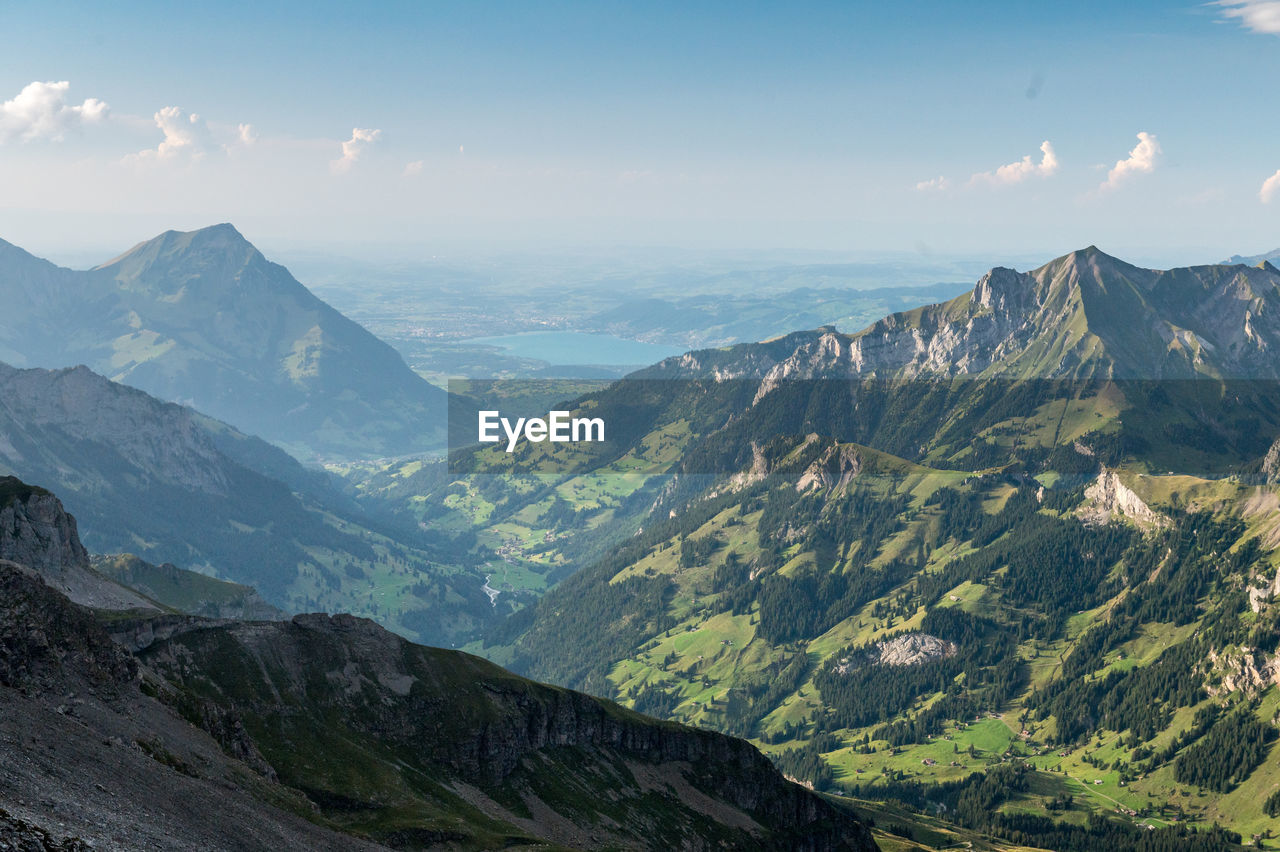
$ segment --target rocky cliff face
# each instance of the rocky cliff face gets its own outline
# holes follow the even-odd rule
[[[836,662],[835,671],[839,674],[847,674],[853,669],[866,665],[903,666],[919,665],[933,660],[951,657],[957,653],[957,645],[929,634],[914,632],[879,642],[856,656],[842,658]]]
[[[27,567],[42,577],[47,583],[80,604],[105,609],[156,609],[153,603],[144,597],[99,575],[90,568],[89,557],[78,537],[75,519],[64,510],[59,500],[47,491],[27,485],[13,477],[0,477],[0,558]]]
[[[340,850],[383,848],[363,840],[314,825],[278,806],[306,811],[306,802],[283,788],[273,789],[244,763],[230,757],[217,743],[146,693],[163,689],[163,684],[140,667],[135,657],[109,637],[94,616],[45,583],[32,569],[0,560],[0,848],[30,850],[162,850],[270,848]]]
[[[1103,468],[1095,480],[1085,489],[1084,496],[1089,503],[1080,510],[1079,514],[1086,523],[1104,524],[1114,517],[1124,517],[1145,526],[1167,524],[1167,519],[1156,513],[1133,491],[1123,484],[1117,472]]]
[[[1262,466],[1262,473],[1265,484],[1272,485],[1280,481],[1280,439],[1277,439],[1269,448],[1263,459]]]
[[[37,691],[75,679],[90,684],[92,688],[105,694],[115,694],[133,681],[137,673],[137,663],[131,655],[110,640],[88,612],[75,607],[59,592],[45,584],[35,570],[12,563],[0,563],[0,598],[5,616],[0,621],[0,686]]]
[[[347,616],[307,615],[283,624],[233,624],[178,633],[139,652],[146,665],[183,690],[236,714],[257,737],[255,745],[285,782],[294,777],[322,790],[329,781],[311,758],[298,752],[298,743],[376,742],[403,762],[442,782],[476,788],[495,801],[510,790],[532,810],[585,808],[587,803],[549,783],[548,772],[568,781],[601,771],[617,777],[607,810],[617,824],[610,836],[620,845],[654,848],[654,844],[710,849],[721,832],[740,848],[837,849],[873,848],[866,830],[806,790],[783,779],[763,755],[745,741],[643,717],[611,703],[571,691],[531,683],[473,656],[412,645],[367,621]],[[659,787],[689,789],[689,797],[659,796],[659,815],[638,802],[653,772],[665,779]],[[341,734],[332,728],[331,719],[342,719]],[[570,815],[580,831],[589,825]]]
[[[88,564],[88,556],[79,540],[74,519],[65,513],[58,499],[43,489],[26,485],[14,477],[1,477],[0,482],[0,556],[32,568],[48,576],[57,576],[71,569]]]
[[[499,848],[550,843],[568,848],[860,850],[876,848],[865,825],[781,776],[751,744],[725,736],[648,719],[604,700],[530,682],[470,655],[413,645],[364,619],[310,614],[285,622],[241,622],[182,615],[112,614],[104,624],[53,586],[93,577],[71,519],[52,495],[8,477],[0,482],[0,553],[30,566],[0,559],[0,767],[0,844],[35,838],[49,848],[158,848],[375,848],[369,838],[396,848]],[[348,835],[310,825],[278,807],[308,816]]]

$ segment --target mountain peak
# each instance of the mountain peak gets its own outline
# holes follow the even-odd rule
[[[1098,299],[1109,301],[1121,291],[1115,289],[1124,282],[1122,288],[1135,292],[1143,292],[1151,288],[1160,275],[1157,271],[1136,267],[1091,245],[1057,258],[1029,273],[1044,289],[1046,301],[1055,302],[1083,297],[1096,303]]]
[[[1103,251],[1096,246],[1092,244],[1081,249],[1077,249],[1050,262],[1039,269],[1047,269],[1052,268],[1059,269],[1068,267],[1097,269],[1136,268],[1114,256]]]
[[[193,253],[219,252],[251,255],[259,252],[231,223],[221,223],[191,231],[168,230],[149,240],[139,243],[124,253],[100,265],[97,269],[119,268],[121,272],[127,274],[127,270],[148,266],[162,259]]]
[[[34,255],[22,248],[0,238],[0,262],[22,268],[40,268],[55,271],[58,267],[50,262]]]

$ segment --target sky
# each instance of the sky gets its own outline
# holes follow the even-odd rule
[[[397,3],[8,3],[0,5],[0,237],[46,256],[100,250],[109,255],[168,228],[187,229],[229,220],[258,245],[376,251],[388,247],[412,251],[662,246],[723,251],[785,249],[847,253],[1056,255],[1091,243],[1117,254],[1179,264],[1280,248],[1280,2],[982,3],[521,2]]]

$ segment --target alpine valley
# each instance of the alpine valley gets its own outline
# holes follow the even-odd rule
[[[513,463],[487,448],[453,458],[447,469],[387,465],[355,479],[358,500],[404,511],[439,529],[469,530],[498,554],[490,583],[531,602],[471,647],[520,673],[618,700],[636,710],[750,738],[792,777],[848,800],[901,832],[883,845],[1010,844],[1056,849],[1213,849],[1266,841],[1280,825],[1280,764],[1274,754],[1280,698],[1280,555],[1280,393],[1280,274],[1268,261],[1149,271],[1089,247],[1025,273],[996,267],[958,298],[886,317],[853,335],[826,328],[669,359],[567,405],[611,423],[611,443],[589,455],[535,444]]]
[[[831,326],[676,356],[611,383],[515,381],[455,386],[455,410],[521,405],[583,413],[608,424],[604,443],[441,449],[447,395],[413,373],[396,351],[331,308],[224,225],[189,233],[169,232],[96,269],[74,273],[0,243],[0,359],[0,417],[0,567],[0,840],[22,848],[508,848],[1213,850],[1268,846],[1280,815],[1280,272],[1266,260],[1149,271],[1088,247],[1027,272],[996,267],[955,299],[891,314],[852,334]],[[652,337],[659,314],[632,319]]]

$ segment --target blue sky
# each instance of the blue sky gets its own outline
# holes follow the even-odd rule
[[[254,241],[296,245],[547,246],[664,245],[716,248],[812,248],[854,253],[884,251],[1060,253],[1087,243],[1173,263],[1280,247],[1280,177],[1280,134],[1280,3],[846,3],[383,3],[367,9],[350,3],[74,4],[9,2],[0,6],[0,237],[37,249],[120,246],[163,229],[232,220]]]

